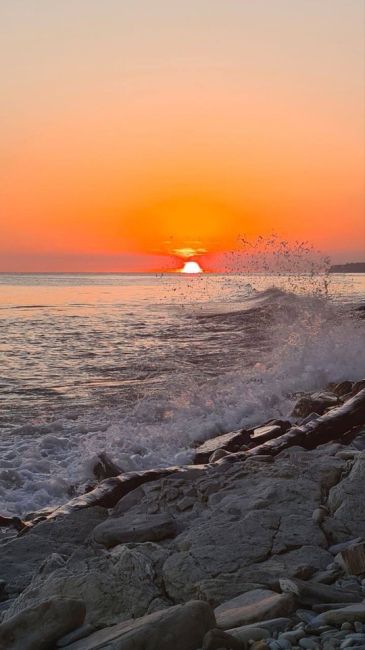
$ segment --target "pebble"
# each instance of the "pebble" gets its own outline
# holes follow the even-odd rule
[[[353,626],[352,625],[350,622],[344,622],[341,626],[341,630],[348,630],[352,631],[353,630]]]
[[[279,637],[277,641],[277,642],[282,650],[291,650],[292,646],[291,642],[287,639],[280,637]]]
[[[294,630],[282,633],[278,638],[278,641],[282,640],[287,641],[292,644],[296,643],[301,638],[305,637],[305,632],[303,628],[299,628]]]
[[[306,650],[315,650],[319,647],[317,642],[313,639],[306,637],[300,639],[299,643],[300,647],[305,649]]]
[[[363,624],[359,621],[355,621],[353,625],[356,632],[359,632],[357,633],[363,632]]]

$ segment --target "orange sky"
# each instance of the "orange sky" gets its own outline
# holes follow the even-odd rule
[[[170,269],[180,265],[178,257],[209,254],[210,269],[219,270],[220,253],[237,247],[237,237],[277,232],[282,238],[308,240],[340,262],[364,259],[365,240],[364,209],[364,2],[360,0],[254,0],[187,0],[183,2],[115,0],[79,0],[57,3],[46,0],[2,0],[0,8],[2,79],[2,115],[0,125],[0,271],[92,270],[114,271]]]

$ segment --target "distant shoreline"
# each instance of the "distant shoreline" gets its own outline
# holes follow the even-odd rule
[[[330,273],[365,273],[365,262],[358,262],[354,263],[350,263],[335,265],[331,266],[329,270]]]

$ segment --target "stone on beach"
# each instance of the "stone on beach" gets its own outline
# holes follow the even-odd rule
[[[249,442],[250,436],[249,432],[245,430],[241,430],[223,434],[208,440],[195,449],[195,456],[194,463],[197,464],[206,463],[209,459],[211,455],[219,449],[232,452],[239,451],[243,445]]]
[[[110,518],[97,526],[93,532],[93,537],[96,542],[108,548],[123,543],[154,541],[158,541],[176,536],[178,530],[176,522],[173,518],[163,515],[155,514],[146,516],[131,518],[127,516],[116,518]]]
[[[352,622],[356,621],[365,622],[365,603],[356,603],[343,608],[330,610],[322,613],[317,616],[315,620],[316,625],[320,625],[324,624],[331,625],[340,625],[345,622]]]
[[[261,620],[268,619],[287,614],[293,611],[295,600],[293,596],[289,594],[279,594],[269,590],[261,589],[250,591],[222,604],[214,610],[218,627],[225,629],[234,628],[256,622]]]
[[[67,633],[81,625],[85,616],[85,606],[81,600],[52,598],[32,607],[27,608],[4,622],[0,626],[0,650],[48,650],[56,641]]]
[[[295,595],[300,603],[304,605],[312,605],[319,602],[346,602],[353,603],[361,601],[362,597],[358,592],[354,591],[340,589],[324,584],[309,582],[293,578],[283,578],[279,580],[281,589],[284,593],[291,593]]]
[[[365,574],[365,542],[361,542],[348,547],[349,548],[344,549],[337,554],[335,559],[345,570],[348,574],[356,575]]]
[[[201,645],[205,634],[216,625],[213,612],[207,603],[200,601],[190,601],[183,605],[178,605],[143,617],[135,620],[129,620],[96,632],[86,638],[69,645],[66,650],[143,650],[155,648],[159,650],[197,650]]]
[[[40,568],[46,557],[53,553],[69,556],[84,542],[96,525],[106,519],[108,513],[104,508],[94,507],[58,519],[42,521],[21,536],[13,539],[2,546],[0,557],[0,575],[7,581],[7,588],[10,593],[21,591],[29,584],[34,573]]]

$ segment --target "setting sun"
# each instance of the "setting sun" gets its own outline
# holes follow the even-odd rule
[[[180,271],[183,273],[193,274],[202,273],[203,271],[199,264],[194,261],[190,261],[185,263],[183,269]]]

